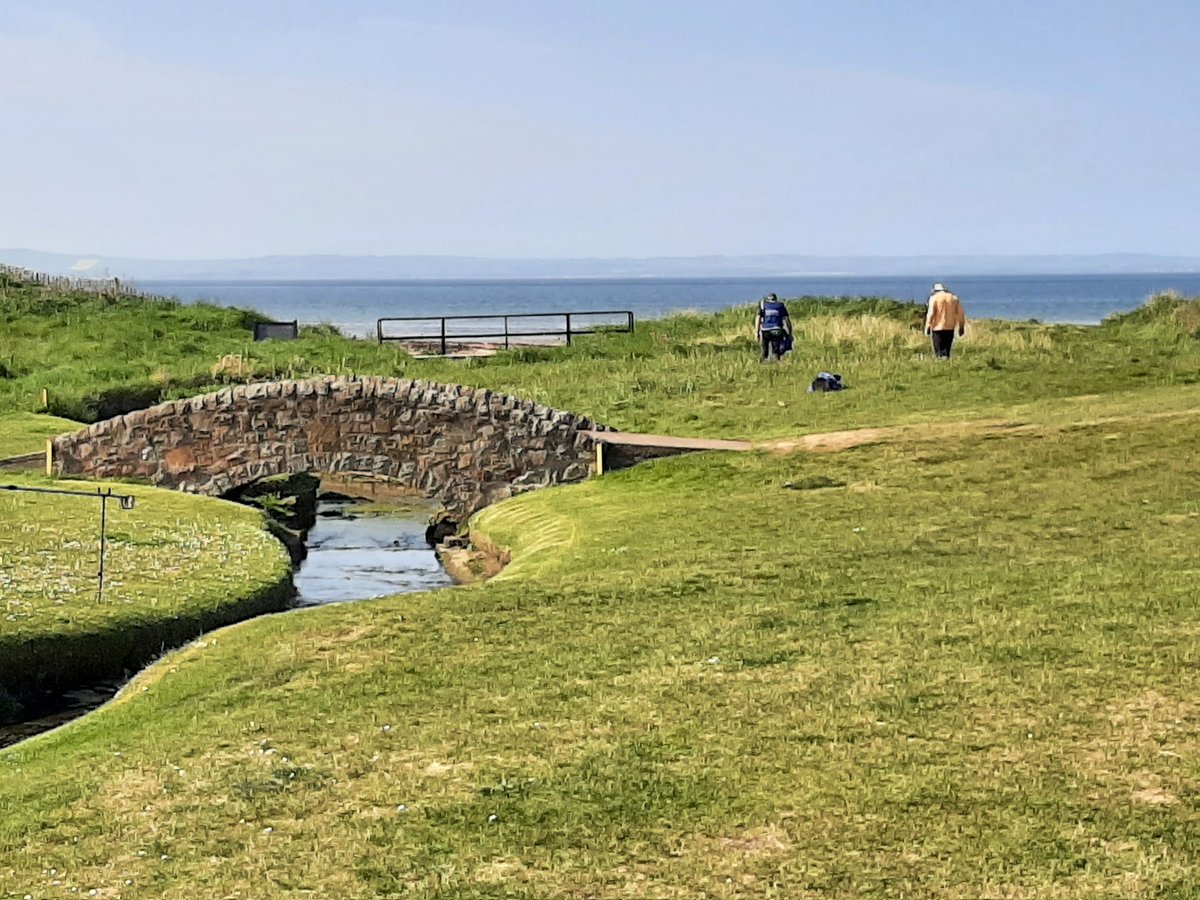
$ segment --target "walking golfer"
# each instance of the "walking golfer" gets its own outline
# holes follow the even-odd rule
[[[772,292],[760,301],[755,320],[755,334],[761,345],[762,360],[781,359],[784,354],[790,350],[793,332],[791,320],[786,305]]]
[[[926,334],[931,336],[933,355],[939,359],[950,359],[956,329],[959,336],[964,335],[966,319],[962,304],[957,296],[945,289],[943,284],[935,283],[928,301],[925,329]]]

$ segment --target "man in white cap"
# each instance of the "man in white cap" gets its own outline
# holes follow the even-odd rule
[[[956,329],[959,336],[965,333],[965,313],[958,297],[949,291],[940,283],[935,283],[928,301],[925,323],[925,333],[931,336],[934,357],[940,359],[949,359]]]

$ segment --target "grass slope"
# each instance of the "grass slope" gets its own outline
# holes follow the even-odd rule
[[[290,567],[284,547],[266,532],[261,513],[232,503],[139,486],[119,485],[116,492],[135,495],[136,510],[122,511],[116,502],[109,503],[104,597],[97,599],[100,503],[89,498],[0,490],[0,680],[0,687],[16,691],[37,685],[78,683],[75,678],[119,675],[125,665],[139,664],[164,644],[193,636],[202,628],[235,621],[250,607],[258,611],[281,606],[290,583]],[[95,491],[93,484],[5,474],[0,485]]]
[[[710,317],[681,316],[565,349],[528,349],[468,363],[423,361],[319,332],[294,344],[248,345],[241,313],[27,295],[7,305],[0,412],[31,411],[42,385],[80,420],[109,406],[200,390],[215,381],[334,370],[481,384],[584,413],[626,429],[766,438],[859,426],[902,425],[875,443],[836,455],[706,455],[662,461],[575,487],[531,494],[484,512],[478,525],[515,552],[512,566],[488,585],[260,619],[210,636],[143,672],[117,703],[61,731],[0,754],[0,898],[78,893],[124,898],[243,897],[843,896],[1186,897],[1200,892],[1193,869],[1200,751],[1194,549],[1200,524],[1196,453],[1200,304],[1168,297],[1098,328],[975,322],[952,364],[929,362],[914,307],[882,301],[794,302],[798,351],[782,365],[758,364],[745,309]],[[853,389],[825,397],[804,392],[816,369],[841,370]],[[76,550],[49,542],[25,558],[59,565]],[[20,518],[11,518],[0,539],[28,542]],[[31,348],[59,340],[52,368]],[[154,588],[165,598],[188,578]]]
[[[1181,897],[1194,895],[1200,748],[1194,548],[1200,536],[1199,419],[1183,402],[1172,417],[909,440],[830,456],[710,455],[667,460],[575,487],[524,496],[484,513],[479,524],[516,553],[506,576],[484,586],[262,619],[209,637],[143,674],[116,706],[0,757],[0,880],[13,896],[71,887],[121,898],[208,896],[622,897],[832,896]]]
[[[797,332],[796,351],[779,366],[758,363],[750,309],[736,309],[713,316],[681,315],[640,325],[633,335],[593,335],[568,348],[521,348],[492,357],[461,361],[413,360],[401,351],[311,328],[300,341],[251,343],[248,329],[256,315],[236,310],[133,299],[115,300],[35,294],[12,297],[0,311],[6,342],[0,353],[0,413],[38,410],[42,387],[50,390],[51,410],[76,421],[91,421],[172,397],[202,393],[230,382],[329,373],[354,373],[420,378],[492,388],[580,413],[623,429],[719,437],[780,437],[803,432],[977,416],[1027,402],[1194,383],[1200,380],[1200,313],[1196,303],[1165,296],[1137,313],[1113,319],[1100,328],[973,321],[951,365],[931,365],[918,307],[886,300],[792,300]],[[814,398],[805,393],[810,380],[821,369],[842,372],[852,389],[834,398]],[[42,449],[40,433],[6,441],[20,453]]]
[[[77,429],[80,425],[75,421],[50,415],[41,415],[25,412],[0,413],[0,459],[44,450],[46,440],[64,432]]]

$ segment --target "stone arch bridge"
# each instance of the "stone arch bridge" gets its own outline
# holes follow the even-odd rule
[[[144,478],[157,485],[219,496],[263,477],[307,471],[365,474],[397,482],[435,499],[460,520],[493,502],[539,486],[583,480],[596,469],[595,441],[608,429],[580,416],[486,390],[409,380],[328,377],[319,379],[238,385],[212,394],[174,401],[97,423],[84,430],[54,438],[51,450],[54,469],[60,474],[104,478]]]

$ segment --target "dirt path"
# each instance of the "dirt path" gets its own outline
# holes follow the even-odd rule
[[[968,420],[955,422],[924,423],[911,425],[865,428],[803,435],[795,438],[785,438],[755,443],[755,448],[782,453],[801,451],[814,452],[835,452],[866,444],[881,443],[904,438],[929,438],[962,436],[970,433],[1026,431],[1038,427],[1030,422],[1005,420]]]
[[[812,434],[754,442],[753,448],[779,453],[804,452],[835,452],[867,444],[888,442],[904,438],[945,438],[987,433],[1017,433],[1041,430],[1045,431],[1105,425],[1119,426],[1148,419],[1183,418],[1200,415],[1200,409],[1151,412],[1138,415],[1117,415],[1082,419],[1065,422],[988,419],[925,423],[898,426],[874,427]]]
[[[834,452],[865,444],[876,443],[898,436],[903,429],[899,427],[886,427],[884,428],[868,428],[803,435],[799,437],[779,439],[756,443],[753,447],[781,453],[788,453],[797,451],[820,452]]]

